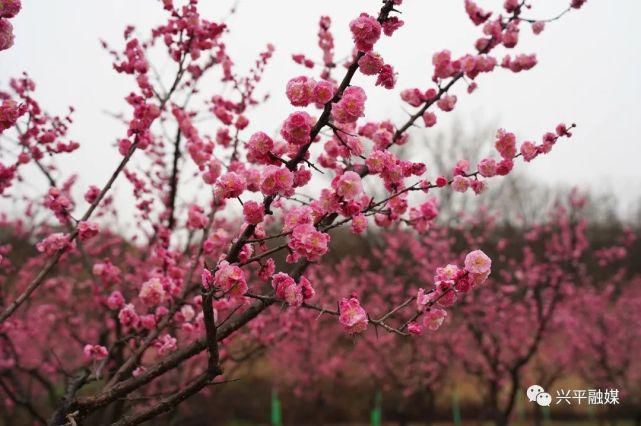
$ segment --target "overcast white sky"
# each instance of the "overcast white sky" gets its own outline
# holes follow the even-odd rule
[[[502,70],[478,78],[479,90],[468,97],[463,86],[458,86],[459,102],[453,116],[465,124],[491,121],[516,132],[521,139],[537,138],[560,121],[577,122],[576,136],[569,143],[563,142],[549,156],[539,159],[527,168],[530,175],[545,181],[612,190],[631,201],[639,198],[641,183],[639,160],[641,156],[641,26],[637,23],[641,12],[641,2],[637,0],[590,0],[583,8],[548,26],[540,36],[533,36],[525,26],[517,52],[537,52],[540,64],[529,72],[517,74]],[[111,144],[124,130],[102,111],[128,111],[122,99],[129,91],[128,80],[112,71],[110,57],[99,47],[99,37],[116,46],[122,46],[122,29],[131,22],[143,30],[162,21],[164,14],[156,0],[23,0],[23,11],[13,20],[16,36],[15,48],[0,54],[0,84],[27,69],[38,85],[38,98],[48,111],[63,113],[69,104],[78,108],[72,135],[83,147],[70,159],[83,177],[83,183],[102,184],[120,158]],[[332,16],[338,57],[346,55],[351,47],[347,23],[362,11],[374,14],[380,6],[379,0],[326,0],[320,1],[266,0],[240,0],[237,14],[228,20],[231,31],[227,37],[229,49],[240,69],[246,69],[268,41],[276,44],[277,52],[266,73],[262,88],[273,96],[268,107],[262,107],[252,115],[256,127],[272,133],[290,110],[283,92],[285,80],[303,71],[291,62],[290,54],[303,51],[318,54],[316,46],[317,20],[322,13]],[[402,7],[405,26],[392,38],[379,43],[377,49],[399,74],[397,89],[429,86],[432,53],[446,47],[458,55],[469,52],[480,31],[470,23],[463,9],[463,0],[406,0]],[[368,92],[367,114],[369,118],[393,117],[399,123],[405,115],[397,94],[377,88]],[[551,17],[567,6],[568,0],[533,0],[535,7],[528,17]],[[204,15],[214,20],[227,14],[234,0],[201,0]],[[477,0],[485,8],[500,7],[501,0]],[[353,83],[368,86],[372,81],[360,74]]]

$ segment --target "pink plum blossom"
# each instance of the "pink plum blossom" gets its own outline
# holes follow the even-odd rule
[[[252,162],[263,163],[269,163],[270,159],[269,154],[274,146],[273,140],[265,132],[257,132],[252,135],[247,143],[248,153],[248,160]]]
[[[419,324],[415,322],[410,322],[408,325],[407,329],[410,334],[414,335],[418,335],[422,334],[423,330],[423,327]]]
[[[404,25],[404,21],[395,16],[391,16],[382,23],[383,33],[387,36],[392,36],[394,32],[400,28]]]
[[[64,249],[69,246],[69,238],[66,234],[62,233],[53,233],[37,244],[36,245],[37,250],[41,253],[44,253],[48,255],[52,255],[59,251]]]
[[[143,283],[139,295],[140,299],[148,306],[155,306],[162,303],[164,301],[166,293],[163,284],[159,278],[153,278]]]
[[[483,274],[487,272],[491,269],[491,260],[483,251],[479,250],[474,250],[466,255],[465,262],[465,269],[469,272],[475,274]]]
[[[188,228],[193,229],[200,229],[204,228],[207,224],[208,220],[204,213],[203,208],[199,206],[194,204],[189,207],[188,214],[187,224]]]
[[[466,177],[459,175],[455,176],[454,176],[453,180],[451,185],[453,190],[457,192],[465,192],[470,186],[470,179]]]
[[[533,23],[532,24],[532,29],[533,33],[537,35],[541,33],[544,30],[545,26],[545,22],[541,21],[537,21]]]
[[[94,361],[98,361],[104,359],[108,356],[108,351],[106,347],[99,345],[94,345],[88,344],[83,347],[83,352],[86,358]]]
[[[377,77],[376,84],[377,86],[381,86],[387,89],[394,89],[396,82],[396,75],[392,66],[388,64],[384,64],[380,70]]]
[[[331,100],[334,95],[335,87],[333,83],[329,81],[325,80],[319,80],[314,87],[312,94],[312,101],[318,104],[325,104]]]
[[[274,166],[267,166],[264,170],[260,186],[260,189],[263,194],[268,196],[277,194],[284,195],[291,195],[293,191],[294,177],[293,173],[289,170],[287,168]]]
[[[361,13],[359,17],[350,22],[350,29],[356,46],[360,51],[367,52],[372,50],[374,45],[380,37],[382,28],[379,22],[373,17],[365,13]]]
[[[368,322],[367,314],[360,304],[359,300],[355,297],[348,298],[344,298],[339,301],[339,321],[343,326],[346,331],[350,334],[355,334],[360,333],[366,330]]]
[[[367,98],[363,89],[355,86],[346,88],[340,101],[333,105],[332,110],[332,116],[335,121],[339,123],[352,123],[356,121],[364,115],[365,101]]]
[[[21,0],[2,0],[0,3],[0,18],[13,18],[18,14],[21,9]]]
[[[225,293],[234,297],[239,297],[243,295],[247,292],[248,288],[243,270],[239,266],[230,264],[225,260],[220,262],[214,276],[214,284]]]
[[[245,191],[246,185],[246,180],[242,175],[235,172],[230,172],[221,176],[217,181],[215,187],[215,191],[216,195],[222,198],[234,198],[239,196]]]
[[[306,106],[312,101],[316,82],[312,79],[303,76],[299,76],[292,79],[287,83],[286,92],[287,97],[293,106]]]
[[[99,225],[94,222],[86,221],[82,221],[78,223],[78,232],[80,240],[85,241],[99,234]]]
[[[252,200],[244,203],[243,208],[243,212],[244,218],[247,223],[256,225],[262,222],[264,217],[264,210],[263,205],[257,202]]]
[[[501,155],[505,159],[511,159],[515,156],[516,152],[516,138],[513,133],[507,132],[503,129],[499,129],[497,132],[495,146],[497,150]]]
[[[107,299],[107,305],[109,309],[114,310],[119,309],[123,307],[125,303],[125,300],[121,292],[116,290],[117,291],[113,291]]]
[[[120,323],[125,327],[130,327],[137,328],[139,324],[140,320],[139,316],[136,312],[135,308],[133,304],[129,303],[120,309],[118,316]]]
[[[358,62],[359,68],[362,73],[366,75],[377,75],[381,70],[384,64],[383,58],[377,53],[373,52],[367,52],[360,58]]]
[[[484,177],[492,177],[496,175],[496,169],[497,165],[495,160],[491,158],[486,158],[481,160],[478,164],[478,170],[480,175]]]
[[[474,1],[470,0],[465,0],[465,10],[469,17],[475,25],[480,25],[487,21],[492,14],[491,12],[487,12],[480,8]]]
[[[282,137],[288,142],[295,145],[303,145],[309,143],[311,130],[314,122],[311,116],[307,112],[302,111],[291,113],[282,125],[281,132]]]
[[[353,200],[360,196],[363,192],[362,182],[360,176],[356,173],[352,171],[348,171],[333,179],[332,186],[338,195],[347,201]]]
[[[435,331],[439,329],[447,316],[447,312],[440,308],[432,308],[424,314],[423,321],[423,326],[431,331]]]
[[[435,125],[437,121],[437,118],[434,112],[428,111],[426,111],[422,116],[424,123],[426,127],[431,127]]]
[[[533,142],[528,141],[524,141],[526,142],[523,142],[520,148],[520,152],[526,162],[532,161],[535,157],[536,158],[539,152],[536,146]]]
[[[455,105],[456,105],[457,99],[456,95],[446,95],[437,101],[437,106],[442,110],[446,112],[452,111],[453,110]]]
[[[316,261],[327,252],[330,238],[328,234],[316,230],[313,225],[306,224],[296,226],[291,234],[288,245],[294,252],[310,261]]]
[[[158,354],[162,356],[172,352],[176,350],[177,346],[177,339],[172,336],[168,334],[164,334],[155,341],[154,344],[158,351]]]
[[[4,18],[0,18],[0,51],[6,50],[12,47],[14,43],[14,39],[13,28],[12,24],[8,20]]]

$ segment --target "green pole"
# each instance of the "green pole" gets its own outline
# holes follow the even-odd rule
[[[588,417],[590,420],[595,421],[597,417],[595,407],[592,405],[588,405],[587,407],[587,411]]]
[[[375,399],[374,407],[371,412],[370,416],[370,420],[371,426],[381,426],[382,422],[382,395],[379,389],[376,394]]]
[[[274,387],[271,394],[271,426],[282,426],[282,419],[281,406],[277,391]]]
[[[548,406],[544,406],[542,407],[544,422],[545,425],[549,424],[551,419],[551,414],[550,407]]]
[[[458,392],[455,389],[452,395],[452,406],[453,422],[455,426],[461,426],[462,424],[460,408]]]

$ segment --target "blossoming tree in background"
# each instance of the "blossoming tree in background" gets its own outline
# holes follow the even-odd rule
[[[313,267],[311,277],[323,290],[316,294],[321,307],[315,315],[306,314],[289,321],[297,331],[288,345],[274,346],[268,354],[285,382],[309,392],[322,391],[326,386],[383,389],[386,400],[397,401],[389,412],[401,421],[418,419],[411,406],[421,406],[422,420],[436,421],[435,397],[446,403],[456,383],[474,386],[485,417],[502,426],[514,420],[517,397],[533,383],[550,390],[557,380],[579,374],[591,388],[626,388],[626,397],[632,401],[639,365],[635,349],[637,328],[625,324],[639,324],[638,297],[638,275],[626,262],[633,239],[628,231],[612,234],[622,240],[604,244],[588,234],[589,224],[584,213],[585,199],[573,194],[566,206],[557,204],[543,222],[517,227],[517,235],[507,240],[510,228],[501,223],[499,213],[482,213],[449,227],[437,224],[420,234],[395,229],[380,235],[366,252],[335,264],[329,263]],[[398,340],[381,325],[351,341],[323,326],[328,317],[339,314],[323,303],[333,300],[336,289],[345,289],[356,293],[374,317],[384,314],[389,300],[402,306],[401,294],[419,293],[410,303],[422,312],[426,296],[421,283],[434,281],[438,287],[450,285],[456,289],[430,309],[438,315],[423,315],[421,322],[413,322],[412,310],[397,314],[408,324],[408,332],[429,339],[426,345],[419,339]],[[457,277],[464,270],[454,265],[436,267],[447,259],[464,258],[461,247],[480,246],[493,254],[495,273],[481,286],[465,288],[464,281],[444,282],[443,277]],[[483,267],[484,259],[468,255],[465,264]],[[310,364],[322,366],[311,370]]]
[[[619,390],[620,404],[607,404],[608,410],[600,414],[616,423],[613,411],[620,408],[623,400],[626,407],[632,407],[635,425],[641,424],[641,416],[639,396],[639,388],[641,369],[641,362],[638,357],[640,340],[639,332],[641,323],[640,315],[641,299],[639,292],[639,276],[630,277],[623,269],[617,274],[612,276],[605,287],[599,290],[583,292],[574,299],[571,308],[575,315],[571,319],[574,332],[567,337],[573,342],[577,371],[586,382],[593,384],[592,389],[599,390]],[[595,311],[602,313],[595,315]]]
[[[397,395],[395,409],[400,419],[404,417],[409,405],[418,401],[426,407],[426,420],[431,418],[436,388],[444,384],[448,368],[449,345],[457,341],[455,334],[430,332],[429,345],[420,339],[399,339],[398,334],[420,333],[422,329],[437,330],[443,322],[440,315],[424,315],[417,322],[418,312],[425,310],[427,301],[424,289],[419,291],[420,283],[431,282],[439,263],[459,256],[449,250],[445,229],[433,229],[422,245],[415,234],[399,231],[382,234],[383,241],[368,248],[364,253],[344,257],[337,263],[330,262],[312,267],[310,271],[310,279],[318,284],[313,308],[301,312],[286,322],[291,325],[292,333],[288,333],[288,343],[272,347],[268,352],[268,357],[283,385],[292,388],[297,395],[324,406],[344,406],[343,389],[355,388],[368,390],[368,394],[358,396],[369,404],[376,392],[384,391],[386,401]],[[359,323],[344,317],[352,300],[359,300],[368,308],[366,312],[358,310],[363,321]],[[385,321],[394,314],[401,326],[397,331],[390,330]],[[367,331],[358,335],[341,333],[339,327],[347,329],[367,327]],[[441,299],[431,309],[442,313],[447,296],[434,296]],[[337,308],[331,304],[346,292],[352,297],[342,299]],[[390,316],[388,308],[390,303],[400,307]],[[420,305],[416,296],[405,299],[405,295],[420,293]],[[341,324],[332,324],[332,317],[338,317]]]
[[[226,378],[226,372],[243,357],[233,351],[251,341],[260,347],[288,338],[281,333],[261,334],[261,319],[279,313],[274,305],[334,313],[344,333],[355,336],[375,327],[403,338],[426,339],[419,334],[437,329],[448,316],[449,307],[488,278],[491,260],[475,246],[466,247],[466,256],[447,259],[421,283],[416,311],[416,289],[404,288],[371,306],[336,282],[329,291],[337,307],[326,311],[313,301],[319,284],[307,270],[331,252],[332,230],[349,225],[354,233],[404,224],[419,231],[426,230],[438,215],[437,205],[426,193],[437,190],[481,193],[491,177],[508,175],[520,158],[527,162],[550,151],[559,140],[570,137],[573,126],[560,125],[537,141],[518,142],[513,132],[498,129],[495,142],[496,154],[473,164],[461,159],[446,176],[430,176],[427,164],[400,158],[397,147],[411,142],[410,128],[435,125],[439,116],[453,110],[460,101],[452,90],[463,83],[472,94],[482,74],[526,71],[537,64],[535,54],[513,53],[525,27],[538,34],[545,22],[529,19],[530,5],[523,1],[506,0],[503,11],[487,12],[467,0],[463,8],[479,30],[479,38],[468,54],[457,56],[445,49],[433,55],[433,78],[422,87],[401,90],[401,99],[414,110],[403,123],[366,120],[367,94],[358,82],[372,77],[381,91],[395,89],[397,71],[376,48],[378,40],[402,30],[402,0],[384,0],[376,16],[364,12],[339,33],[350,31],[355,46],[345,64],[336,64],[330,17],[319,19],[320,62],[312,51],[292,56],[305,72],[282,83],[292,108],[274,128],[249,132],[254,107],[266,100],[257,87],[275,49],[269,44],[246,73],[237,69],[224,41],[230,28],[200,15],[197,1],[163,1],[168,19],[144,37],[131,25],[124,30],[124,48],[103,47],[113,58],[114,71],[134,81],[135,89],[124,97],[128,110],[120,116],[124,132],[114,145],[122,157],[107,181],[80,188],[73,170],[58,169],[55,160],[81,148],[67,137],[74,110],[62,115],[51,115],[38,103],[36,85],[27,74],[11,80],[0,105],[1,152],[0,195],[24,211],[19,217],[2,215],[0,318],[0,364],[5,407],[42,423],[58,425],[85,422],[136,425],[171,410],[191,396]],[[9,19],[20,11],[20,0],[0,0],[0,49],[11,48],[13,37]],[[133,218],[123,218],[111,190],[122,178],[130,184],[135,210]],[[150,57],[164,53],[175,66],[173,76],[158,76]],[[35,194],[25,188],[37,173],[45,178],[49,188]],[[126,220],[134,225],[129,235],[118,235],[116,226]],[[574,0],[551,22],[583,5],[584,0]],[[214,130],[202,120],[215,118]]]
[[[497,425],[508,425],[514,410],[518,393],[522,392],[524,375],[531,366],[545,344],[552,345],[560,327],[555,320],[560,309],[575,293],[594,285],[585,270],[590,261],[589,244],[585,234],[587,223],[579,215],[575,208],[569,211],[563,207],[557,207],[547,221],[524,230],[524,241],[500,240],[497,245],[498,260],[503,262],[501,273],[492,279],[492,284],[466,298],[460,309],[461,322],[459,332],[463,334],[465,343],[456,347],[456,358],[461,360],[462,367],[482,385],[486,408]],[[477,230],[476,238],[489,236],[492,231],[492,225]],[[566,353],[560,345],[557,350]],[[486,332],[490,325],[492,332]]]

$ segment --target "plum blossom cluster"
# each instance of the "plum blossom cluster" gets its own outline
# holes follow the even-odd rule
[[[381,22],[377,19],[363,12],[358,18],[350,22],[350,28],[357,52],[359,52],[357,57],[359,68],[364,75],[377,75],[376,85],[381,86],[387,89],[393,89],[396,83],[396,75],[394,69],[390,64],[386,64],[380,54],[373,51],[374,46],[379,39],[382,33],[388,36],[392,36],[397,29],[404,25],[404,22],[395,16],[389,16]]]
[[[434,67],[433,81],[436,81],[452,77],[460,73],[464,73],[469,78],[473,80],[481,73],[488,73],[494,70],[497,63],[496,59],[491,56],[483,54],[475,55],[465,55],[457,59],[452,59],[450,50],[443,50],[434,54],[432,60]]]
[[[20,78],[11,79],[9,83],[12,93],[0,91],[0,135],[13,129],[20,146],[20,150],[13,163],[0,162],[0,194],[12,186],[13,182],[19,175],[19,171],[26,166],[34,164],[38,167],[42,166],[48,154],[52,156],[74,152],[80,145],[74,141],[65,141],[72,119],[73,108],[69,108],[69,114],[62,116],[51,116],[44,111],[33,96],[36,86],[26,73]],[[72,178],[67,181],[61,190],[68,190],[76,181]],[[57,169],[52,164],[47,171],[51,183],[51,174]],[[64,213],[58,209],[57,217],[61,220]]]
[[[386,64],[380,54],[372,51],[363,54],[358,61],[359,71],[365,75],[377,75],[376,84],[378,86],[382,86],[387,89],[394,89],[396,82],[396,75],[392,65]]]
[[[480,25],[487,21],[493,13],[484,10],[479,7],[474,1],[470,0],[465,0],[465,10],[469,17],[475,25]]]
[[[537,59],[535,54],[518,54],[513,59],[510,55],[506,55],[503,59],[501,63],[501,67],[509,69],[514,72],[519,72],[533,68],[537,63]]]
[[[44,200],[43,204],[46,208],[50,209],[59,220],[59,221],[63,223],[68,220],[68,212],[72,209],[72,204],[70,199],[67,194],[64,194],[57,188],[54,187],[49,189],[48,193]]]
[[[364,116],[365,102],[367,98],[363,89],[355,86],[351,86],[344,91],[340,101],[334,104],[332,108],[332,117],[336,123],[354,123],[360,118]]]
[[[192,59],[197,59],[201,56],[202,52],[207,52],[218,48],[219,38],[225,29],[225,25],[209,21],[201,17],[196,2],[192,2],[179,8],[174,5],[172,0],[164,0],[164,8],[172,13],[166,24],[158,27],[153,30],[153,38],[161,39],[166,46],[170,57],[179,62],[182,55],[186,52],[190,55]],[[190,72],[194,73],[199,71],[191,68]]]
[[[61,233],[54,233],[49,235],[35,246],[40,253],[44,253],[50,256],[64,250],[68,248],[70,243],[68,235]]]
[[[610,365],[623,367],[619,377],[634,375],[640,364],[635,360],[633,368],[625,367],[635,355],[620,349],[630,337],[631,328],[624,325],[638,320],[639,293],[637,276],[630,282],[630,276],[616,278],[603,289],[603,279],[587,272],[583,266],[593,264],[603,255],[584,243],[585,228],[582,224],[581,197],[571,196],[543,217],[543,221],[523,228],[522,233],[529,236],[526,243],[498,238],[500,210],[463,219],[464,227],[453,231],[449,226],[435,227],[426,237],[410,232],[382,232],[380,249],[355,258],[345,258],[336,263],[313,267],[312,275],[318,284],[320,299],[334,296],[334,285],[339,282],[341,291],[352,292],[332,315],[343,315],[342,329],[349,333],[352,326],[382,329],[394,327],[399,306],[415,306],[416,297],[405,301],[399,289],[414,285],[418,281],[432,281],[429,272],[446,259],[459,255],[460,243],[451,237],[452,233],[497,254],[492,268],[503,272],[492,277],[490,285],[476,286],[467,302],[444,308],[435,303],[427,312],[407,312],[398,323],[410,335],[446,326],[446,330],[429,335],[429,344],[421,344],[415,339],[400,339],[385,333],[363,333],[346,345],[342,336],[323,324],[328,311],[292,311],[293,339],[276,346],[270,356],[279,373],[288,374],[287,384],[309,388],[313,393],[316,384],[329,377],[340,380],[345,371],[354,371],[356,376],[350,374],[349,383],[370,383],[373,376],[383,379],[393,378],[390,388],[405,395],[422,395],[425,391],[436,392],[447,382],[463,374],[482,382],[496,398],[503,392],[490,390],[498,378],[514,388],[531,372],[530,367],[545,365],[568,374],[584,374],[588,377],[608,377],[597,357],[576,357],[576,353],[602,352],[605,341]],[[460,268],[480,272],[487,268],[484,256],[472,256]],[[509,417],[515,398],[508,397],[495,406],[499,420]],[[392,369],[380,372],[381,363],[396,359],[407,351],[411,354]],[[321,371],[309,372],[309,364],[318,360],[329,360]],[[574,349],[559,353],[557,344],[561,339]],[[573,259],[578,268],[567,268],[567,259]],[[405,322],[413,313],[418,316],[404,328]],[[617,238],[613,238],[615,252],[620,252]],[[464,367],[452,364],[453,358],[461,360]],[[608,312],[606,321],[596,313]],[[619,266],[610,265],[610,271],[618,270]],[[595,327],[595,318],[602,326]],[[567,221],[572,216],[577,222]]]
[[[434,286],[432,290],[426,291],[422,288],[418,290],[418,294],[416,299],[419,312],[423,313],[423,320],[422,325],[414,322],[408,326],[408,331],[413,334],[421,334],[424,329],[435,331],[442,325],[447,316],[446,308],[451,306],[457,301],[458,295],[466,293],[486,281],[491,271],[491,259],[480,250],[474,250],[466,255],[463,269],[453,263],[437,269],[434,279]]]
[[[334,95],[335,90],[334,83],[327,80],[314,81],[316,80],[304,76],[300,76],[292,79],[287,83],[286,92],[287,97],[292,105],[305,107],[312,103],[318,106],[322,106],[331,100]]]
[[[21,9],[21,0],[3,0],[0,4],[0,51],[8,49],[13,46],[14,42],[13,26],[9,20],[17,15]]]
[[[427,230],[438,215],[438,208],[439,202],[437,198],[431,198],[417,207],[411,207],[409,215],[409,221],[413,228],[420,232],[423,232]]]
[[[17,122],[18,118],[27,112],[27,105],[23,104],[19,104],[10,98],[8,94],[2,92],[1,100],[2,98],[2,103],[0,106],[0,131],[3,131],[13,126]]]
[[[521,156],[527,162],[531,161],[541,154],[549,153],[559,138],[564,137],[568,138],[572,136],[571,130],[575,125],[567,126],[561,122],[553,132],[548,132],[543,135],[541,143],[537,144],[530,141],[524,141],[518,148],[515,134],[502,129],[497,130],[495,147],[501,158],[497,159],[490,157],[481,159],[477,165],[477,171],[470,173],[468,161],[464,160],[459,161],[453,171],[453,177],[451,183],[452,189],[458,192],[464,192],[471,188],[478,194],[485,188],[485,182],[478,177],[487,178],[498,176],[504,176],[510,173],[514,167],[514,160]]]
[[[462,268],[452,264],[437,268],[434,278],[434,288],[428,291],[420,287],[417,296],[408,301],[416,300],[418,311],[416,315],[402,327],[407,327],[407,332],[412,335],[421,335],[425,329],[432,331],[438,330],[447,317],[446,308],[451,307],[456,302],[459,295],[464,294],[486,281],[491,271],[491,259],[480,250],[475,250],[467,254]],[[338,312],[339,322],[347,333],[355,334],[364,332],[371,321],[376,325],[390,327],[380,320],[371,320],[355,293],[351,297],[341,299]],[[394,312],[405,306],[407,302],[392,311]],[[417,319],[422,316],[422,323],[417,322]]]
[[[364,52],[368,52],[372,50],[375,44],[380,38],[382,31],[382,27],[376,18],[371,16],[366,13],[362,13],[359,17],[350,22],[350,29],[357,49]]]
[[[116,284],[120,284],[121,280],[121,271],[119,267],[108,261],[102,262],[98,262],[93,265],[92,270],[92,274],[101,281],[106,286],[110,286]]]
[[[150,280],[145,282],[142,286],[139,295],[140,300],[146,305],[151,306],[155,306],[160,304],[164,301],[165,297],[165,290],[161,280],[158,278],[153,278]]]
[[[309,280],[303,276],[297,284],[292,277],[285,273],[277,273],[272,276],[272,286],[276,297],[286,302],[290,306],[298,307],[312,298],[316,294]]]
[[[94,345],[86,344],[83,350],[85,357],[92,360],[97,361],[104,359],[108,356],[108,350],[104,346],[98,345]]]
[[[509,49],[514,48],[518,42],[521,3],[513,4],[506,2],[505,8],[509,17],[498,16],[495,20],[489,20],[493,13],[482,10],[474,1],[465,0],[465,10],[475,25],[483,25],[484,36],[479,39],[476,44],[476,53],[466,54],[457,58],[453,58],[451,51],[446,49],[437,52],[431,57],[434,68],[432,79],[438,85],[439,89],[432,88],[424,89],[406,89],[401,92],[401,99],[414,107],[435,103],[442,112],[448,112],[454,109],[458,99],[456,95],[446,93],[440,89],[443,82],[449,79],[454,82],[461,78],[466,77],[469,81],[467,89],[468,93],[472,93],[478,87],[475,80],[480,74],[493,72],[499,61],[488,53],[500,44]],[[514,72],[518,72],[530,69],[536,65],[537,59],[535,54],[518,54],[513,57],[506,54],[499,65]],[[421,115],[426,127],[431,127],[436,124],[437,118],[435,113],[423,107]],[[363,68],[367,70],[369,66],[376,67],[377,61],[373,58],[364,58]],[[540,33],[543,28],[540,22],[533,26],[535,33]]]
[[[98,224],[94,222],[88,221],[80,221],[77,226],[78,236],[81,241],[85,241],[98,235],[100,228]]]
[[[334,38],[332,32],[330,31],[331,19],[329,16],[321,16],[319,20],[318,45],[323,54],[322,57],[325,68],[321,74],[321,78],[330,78],[331,69],[334,65]]]
[[[320,75],[323,80],[331,80],[331,74],[332,70],[336,65],[334,61],[334,37],[330,29],[332,20],[330,16],[321,16],[319,20],[318,41],[318,46],[321,50],[322,54],[322,62],[324,67]],[[296,63],[312,70],[317,63],[302,53],[292,54],[292,60]]]
[[[226,261],[222,261],[218,266],[217,271],[213,275],[206,269],[203,270],[202,277],[202,284],[205,289],[209,289],[213,287],[232,297],[241,297],[247,292],[248,288],[244,272],[239,266],[233,265]]]
[[[328,251],[330,238],[329,234],[318,231],[312,224],[301,224],[293,228],[288,244],[291,251],[288,257],[288,261],[292,263],[296,262],[302,257],[310,261],[317,261]]]
[[[298,111],[289,115],[283,124],[281,131],[281,135],[289,144],[296,145],[305,145],[311,142],[311,131],[315,121],[309,114],[303,111]]]

